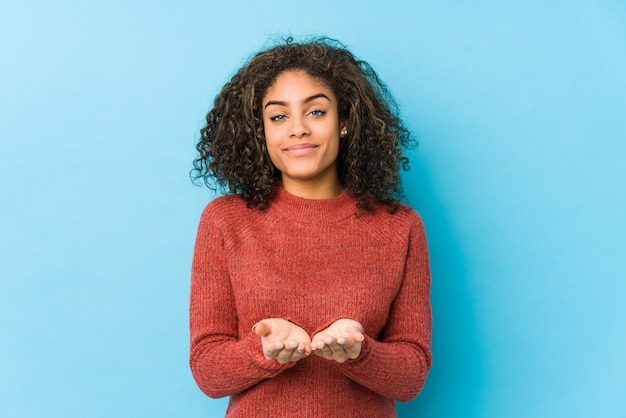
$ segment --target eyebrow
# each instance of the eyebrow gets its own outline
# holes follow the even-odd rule
[[[319,98],[325,98],[326,100],[331,101],[329,97],[323,93],[319,93],[306,98],[300,103],[305,104]],[[270,101],[263,107],[266,108],[271,105],[286,106],[288,105],[288,102],[282,101]]]

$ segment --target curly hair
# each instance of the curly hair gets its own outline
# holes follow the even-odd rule
[[[281,173],[274,166],[267,151],[262,114],[262,101],[268,89],[281,73],[290,70],[302,70],[312,77],[317,78],[333,91],[338,100],[338,119],[347,121],[349,134],[340,140],[337,168],[340,183],[357,199],[357,208],[371,210],[375,201],[384,204],[393,213],[403,196],[399,171],[409,169],[407,157],[403,155],[402,148],[409,148],[414,142],[399,116],[399,109],[388,89],[368,63],[359,60],[338,41],[328,38],[318,38],[300,44],[287,37],[281,44],[256,54],[223,86],[206,118],[206,125],[200,130],[201,136],[196,146],[200,156],[193,161],[192,176],[194,180],[202,179],[207,186],[215,190],[219,188],[238,194],[251,206],[264,210],[280,185]]]

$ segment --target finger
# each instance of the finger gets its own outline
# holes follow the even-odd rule
[[[355,346],[355,344],[360,343],[364,340],[364,335],[359,331],[355,329],[349,331],[349,337],[341,337],[337,339],[337,343],[342,346],[347,350]]]
[[[314,354],[318,356],[328,360],[332,360],[332,357],[327,354],[321,349],[316,349],[318,350],[314,350],[313,353]]]
[[[332,360],[333,358],[333,352],[329,345],[325,345],[319,350],[322,352],[322,356],[326,358],[327,359]]]
[[[352,359],[356,359],[360,355],[361,347],[361,343],[355,343],[348,347],[345,347],[346,354],[348,358]]]
[[[298,347],[298,343],[294,341],[290,341],[285,343],[285,350],[291,351],[291,352],[297,349]]]
[[[347,357],[351,359],[355,359],[359,357],[361,349],[361,343],[357,343],[348,349],[346,349],[346,353]]]
[[[352,338],[339,338],[337,341],[338,346],[342,347],[343,349],[347,351],[353,348],[357,342]]]
[[[362,332],[359,330],[355,328],[352,328],[349,332],[350,338],[356,342],[362,342],[364,339],[365,338]]]
[[[326,339],[328,340],[319,340],[310,346],[314,350],[329,350],[329,346],[335,342],[331,339]]]
[[[276,359],[279,363],[284,364],[296,360],[292,357],[294,357],[294,353],[296,353],[296,358],[298,354],[294,349],[298,347],[296,343],[287,343],[282,350],[279,351],[276,357]]]
[[[347,352],[343,350],[340,352],[334,352],[333,355],[333,360],[339,363],[342,363],[349,359]]]
[[[310,354],[310,350],[308,353],[304,348],[301,352],[298,346],[298,348],[292,352],[291,357],[291,361],[294,362],[306,357]]]
[[[269,335],[271,331],[271,326],[267,323],[264,321],[260,321],[254,325],[252,329],[255,334],[262,337],[265,336]]]
[[[332,359],[332,351],[329,346],[335,342],[331,337],[321,334],[317,334],[314,338],[311,346],[311,350],[316,354],[327,359]]]
[[[263,352],[265,356],[268,360],[272,360],[276,359],[284,347],[284,344],[283,344],[279,342],[273,342],[263,341]]]
[[[333,359],[337,360],[342,358],[344,359],[344,361],[347,356],[346,349],[344,346],[337,343],[338,344],[332,344],[328,346],[331,352]]]
[[[349,333],[344,334],[337,338],[337,343],[343,346],[345,346],[349,344],[353,344],[355,341],[353,334]]]
[[[361,344],[364,339],[364,335],[358,330],[354,329],[355,330],[350,331],[350,337],[345,339],[341,338],[337,340],[338,343],[345,351],[347,358],[354,359],[358,357],[360,353],[361,348]]]
[[[312,350],[310,346],[304,343],[300,343],[297,348],[297,352],[302,353],[306,356],[310,355]]]
[[[315,335],[311,343],[311,349],[314,350],[319,350],[323,348],[325,344],[325,342],[324,335],[320,334],[316,334],[318,335]]]

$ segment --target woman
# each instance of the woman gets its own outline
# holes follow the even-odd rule
[[[430,277],[425,232],[419,215],[400,203],[399,168],[409,168],[401,148],[410,144],[409,134],[402,124],[391,96],[368,64],[358,60],[336,41],[320,39],[305,43],[288,42],[257,54],[233,76],[216,98],[198,143],[194,170],[209,186],[222,186],[231,192],[210,202],[201,217],[193,259],[190,310],[190,365],[197,384],[210,397],[230,396],[227,417],[309,417],[326,416],[395,417],[395,400],[408,401],[417,395],[423,386],[431,363]]]

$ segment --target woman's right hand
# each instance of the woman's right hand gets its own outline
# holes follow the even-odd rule
[[[311,340],[309,335],[305,330],[291,322],[281,318],[269,318],[258,322],[253,327],[253,331],[261,338],[264,356],[269,360],[275,360],[282,364],[290,362],[295,362],[311,354]]]

